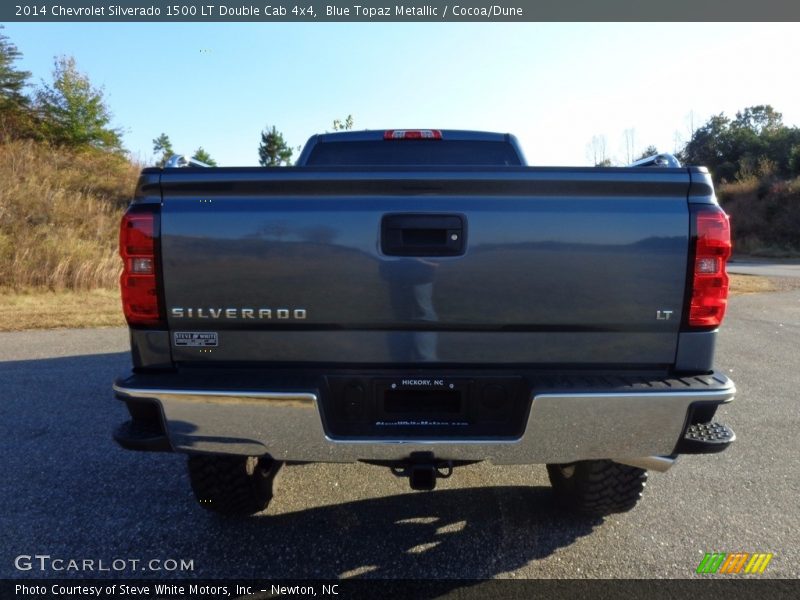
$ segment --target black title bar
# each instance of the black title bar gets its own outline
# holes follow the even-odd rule
[[[668,0],[662,2],[647,0],[520,0],[500,1],[486,0],[379,2],[355,2],[336,0],[317,1],[253,0],[120,0],[116,1],[90,0],[20,1],[0,2],[0,21],[9,22],[358,22],[463,22],[632,21],[714,22],[775,21],[800,21],[800,3],[789,0]]]
[[[793,600],[799,596],[800,580],[736,578],[711,577],[687,580],[576,580],[572,579],[560,580],[384,580],[356,579],[323,581],[319,580],[188,580],[184,579],[146,580],[80,579],[48,579],[0,580],[0,598],[40,600],[85,600],[89,598],[136,600],[312,600],[431,600],[438,599],[469,600],[623,600],[691,598],[695,600],[750,600],[756,598],[768,598],[772,600]]]

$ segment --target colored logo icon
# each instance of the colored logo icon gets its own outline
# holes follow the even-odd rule
[[[769,553],[752,553],[740,552],[738,553],[706,553],[696,570],[698,574],[758,574],[763,573],[775,554]]]

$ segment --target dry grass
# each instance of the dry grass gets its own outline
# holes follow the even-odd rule
[[[9,290],[0,291],[0,331],[10,331],[66,327],[71,328],[121,326],[125,324],[118,290],[98,289],[91,291],[62,291],[58,292],[38,290],[15,291]]]
[[[751,175],[732,183],[725,183],[719,186],[718,195],[722,206],[731,217],[734,248],[736,253],[775,258],[787,258],[800,256],[800,178],[780,180],[767,176],[760,178]]]
[[[730,295],[733,296],[756,293],[762,293],[776,291],[779,289],[770,278],[760,276],[736,274],[730,274]]]
[[[121,214],[133,194],[139,167],[122,157],[93,150],[58,150],[30,141],[15,141],[0,145],[0,276],[0,287],[20,290],[33,287],[57,291],[114,288],[120,269],[120,261],[116,253],[117,230]]]

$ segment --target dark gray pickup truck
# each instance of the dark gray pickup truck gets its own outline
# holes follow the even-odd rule
[[[628,510],[639,500],[648,469],[665,471],[679,455],[722,451],[735,439],[732,430],[712,420],[718,406],[734,399],[734,384],[712,366],[716,333],[725,313],[728,285],[725,266],[731,250],[728,218],[717,204],[708,172],[702,167],[681,167],[670,155],[660,155],[627,168],[527,168],[514,136],[466,131],[394,130],[314,135],[294,168],[145,168],[121,226],[122,298],[131,337],[133,372],[116,380],[113,389],[132,417],[114,433],[124,449],[187,453],[191,484],[202,507],[225,514],[250,514],[264,509],[271,498],[273,477],[283,463],[360,461],[388,467],[415,489],[431,489],[458,466],[485,460],[498,464],[545,464],[559,502],[581,512],[599,515]]]

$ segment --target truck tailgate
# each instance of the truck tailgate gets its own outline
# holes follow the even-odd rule
[[[175,361],[246,361],[384,363],[670,364],[674,361],[683,305],[689,243],[688,174],[684,169],[507,168],[472,170],[283,168],[279,169],[169,169],[162,174],[161,257],[169,329],[175,333],[214,332],[217,346],[205,347],[172,340]],[[387,218],[410,216],[421,226],[408,234],[409,250],[386,254]],[[455,254],[445,250],[414,252],[415,243],[447,246],[455,223],[462,224]],[[428,227],[424,217],[440,219]]]

